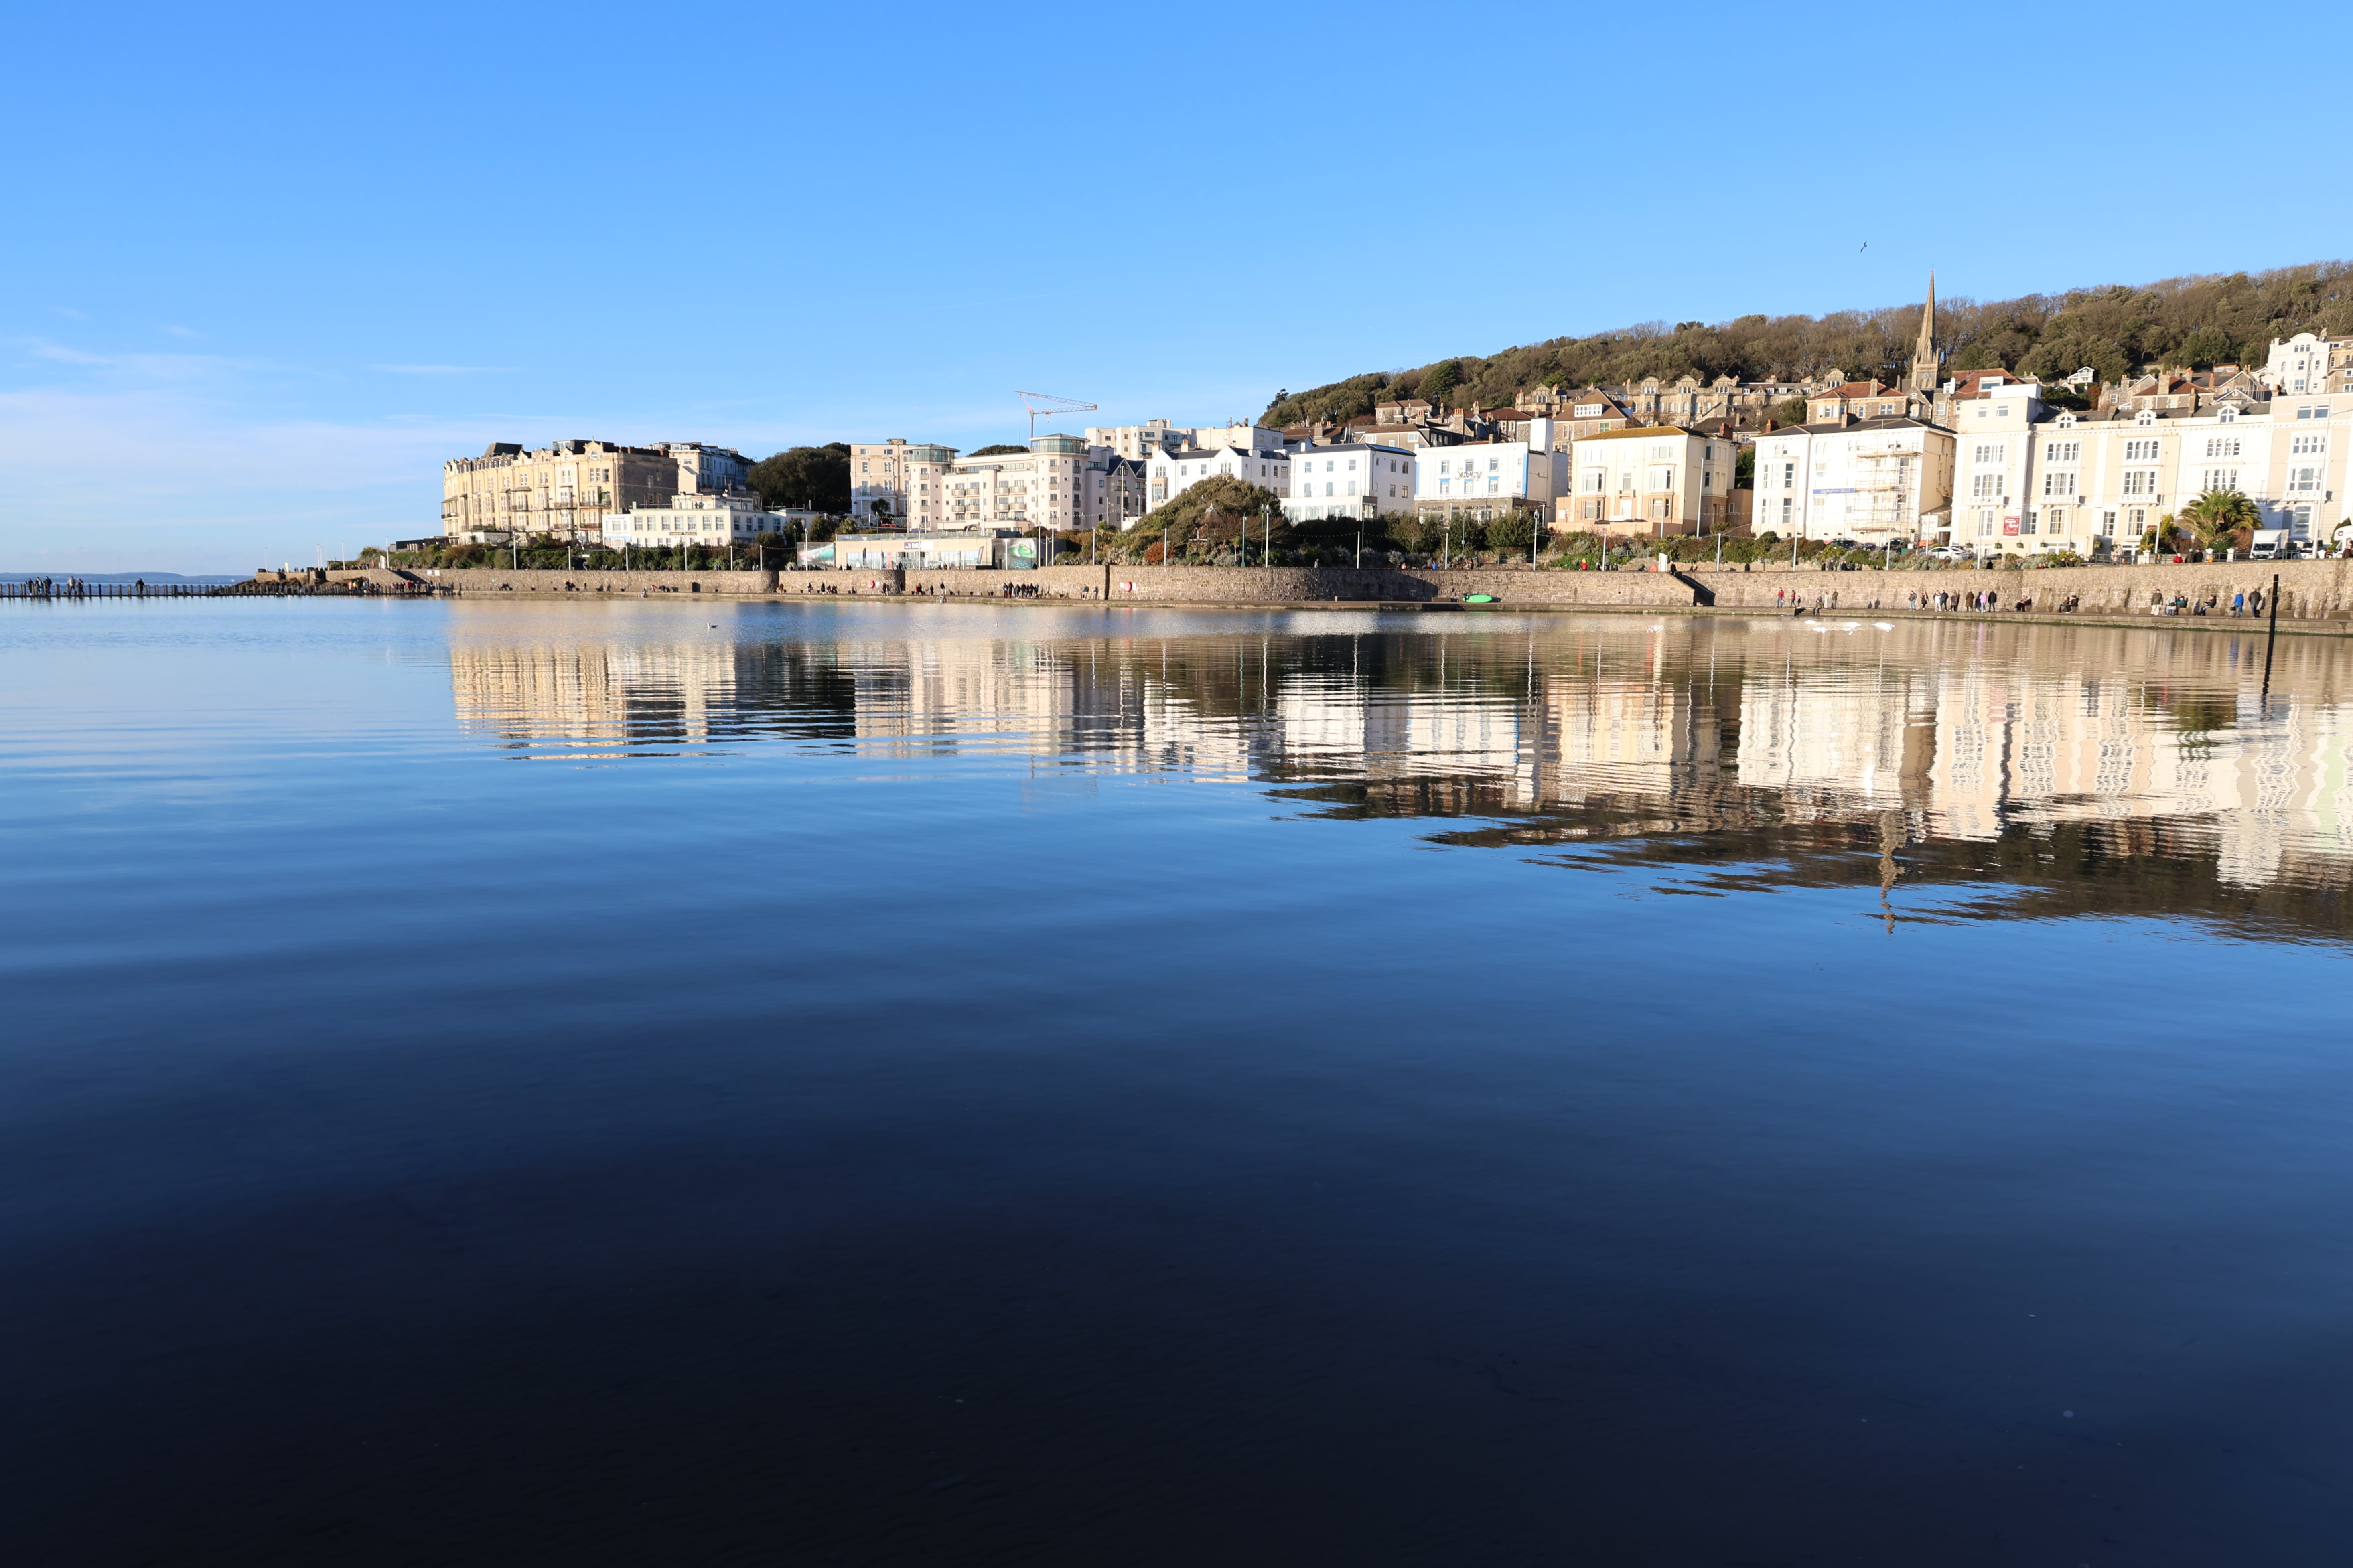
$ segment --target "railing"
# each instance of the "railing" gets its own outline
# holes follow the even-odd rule
[[[43,599],[85,599],[153,598],[210,596],[226,585],[186,584],[121,584],[84,583],[67,578],[0,584],[0,598]]]

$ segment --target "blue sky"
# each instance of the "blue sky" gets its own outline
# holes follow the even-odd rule
[[[1202,423],[1257,412],[1278,388],[1624,323],[1911,301],[1933,262],[1945,291],[1980,297],[2353,256],[2335,89],[2295,83],[2353,36],[2343,5],[2055,7],[2018,14],[1911,7],[1255,7],[1229,13],[1077,6],[71,6],[37,0],[13,13],[11,91],[0,110],[14,186],[0,286],[0,570],[241,570],[436,527],[440,461],[496,441],[712,439],[759,455],[798,442],[904,436],[969,446],[1023,434],[1016,387],[1100,402],[1092,421]]]

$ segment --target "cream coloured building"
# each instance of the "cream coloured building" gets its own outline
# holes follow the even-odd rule
[[[493,443],[480,458],[452,460],[444,464],[443,532],[480,542],[516,536],[554,536],[585,542],[596,540],[607,514],[668,504],[675,496],[742,493],[748,483],[749,463],[736,450],[694,442],[664,443],[640,447],[598,441],[567,440],[530,451],[514,443]]]
[[[883,442],[853,444],[850,452],[851,516],[865,524],[884,523],[921,530],[942,526],[945,482],[957,448],[931,443],[912,443],[900,437]]]
[[[1092,518],[1105,512],[1107,469],[1095,462],[1085,439],[1062,434],[1041,435],[1028,451],[958,458],[944,467],[941,484],[942,513],[938,528],[949,531],[996,527],[1067,531],[1092,525]],[[1123,477],[1132,479],[1132,471],[1122,470]]]
[[[1606,429],[1577,439],[1565,459],[1569,468],[1567,491],[1552,507],[1554,530],[1650,537],[1720,531],[1730,526],[1736,447],[1732,439],[1671,426]]]
[[[512,536],[553,535],[575,540],[593,538],[605,513],[636,505],[659,505],[680,489],[678,461],[664,446],[630,447],[594,440],[565,440],[531,451],[515,443],[493,443],[478,458],[449,460],[444,464],[443,534],[480,543]]]
[[[2235,396],[2198,409],[2050,413],[2032,427],[2024,491],[2019,506],[1994,518],[1970,517],[1968,542],[2007,552],[2069,550],[2087,557],[2115,548],[2134,548],[2148,526],[2209,490],[2237,491],[2256,504],[2263,529],[2285,529],[2301,543],[2326,547],[2347,519],[2348,446],[2353,444],[2353,395],[2276,395],[2266,404]]]

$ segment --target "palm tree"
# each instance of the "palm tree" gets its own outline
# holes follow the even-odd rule
[[[2211,558],[2224,549],[2245,543],[2241,533],[2252,531],[2260,522],[2260,513],[2254,503],[2239,491],[2206,490],[2180,510],[2180,520],[2189,525],[2200,547]]]
[[[2176,531],[2176,519],[2174,514],[2167,513],[2159,516],[2143,536],[2142,549],[2151,554],[2161,554],[2166,551],[2168,540]]]

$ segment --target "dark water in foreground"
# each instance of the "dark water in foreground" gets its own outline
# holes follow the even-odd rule
[[[0,1558],[21,1563],[2318,1563],[2342,1561],[2353,1512],[2353,1061],[2345,1028],[2353,648],[2286,640],[2266,694],[2260,647],[2213,634],[1948,626],[1166,614],[853,605],[510,606],[299,602],[17,605],[0,616]]]

